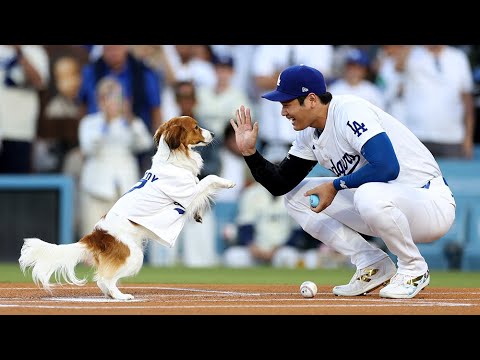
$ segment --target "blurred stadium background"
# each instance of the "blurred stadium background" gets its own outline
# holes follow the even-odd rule
[[[301,282],[308,278],[326,285],[344,281],[351,276],[350,264],[336,254],[292,227],[290,235],[269,241],[278,247],[293,239],[301,240],[291,243],[302,254],[310,253],[309,258],[299,256],[295,262],[273,263],[271,258],[249,264],[235,262],[225,263],[224,253],[235,245],[247,246],[238,239],[246,226],[255,226],[255,219],[246,220],[248,214],[239,215],[243,194],[254,182],[241,165],[242,160],[229,146],[228,120],[240,104],[250,105],[255,118],[262,122],[263,110],[259,94],[275,84],[278,71],[259,60],[270,57],[282,67],[288,63],[286,59],[275,59],[276,48],[260,45],[142,45],[112,46],[110,59],[103,59],[105,46],[97,45],[0,45],[0,138],[0,281],[4,282],[29,281],[19,271],[17,262],[24,237],[38,237],[53,243],[64,244],[76,241],[82,236],[86,213],[82,200],[87,191],[81,181],[85,157],[79,128],[85,116],[96,112],[95,101],[95,75],[121,59],[123,49],[127,68],[117,73],[118,80],[127,88],[125,96],[134,115],[142,119],[153,134],[159,123],[173,116],[190,111],[216,132],[218,140],[212,150],[203,154],[207,158],[205,171],[235,178],[239,185],[234,193],[222,194],[203,224],[186,227],[174,249],[167,249],[159,245],[149,245],[146,250],[145,267],[134,281],[146,282],[211,283],[217,282],[276,283]],[[473,150],[471,156],[435,156],[454,194],[457,204],[457,219],[448,234],[432,244],[419,244],[420,249],[434,274],[432,285],[478,287],[480,266],[480,133],[477,119],[480,108],[480,49],[478,45],[452,45],[468,57],[472,83],[471,93],[474,111]],[[367,68],[362,78],[374,85],[386,108],[394,102],[398,106],[402,96],[392,97],[387,93],[395,83],[383,67],[389,64],[388,45],[327,45],[316,54],[314,49],[303,49],[298,45],[295,62],[310,56],[325,56],[323,60],[310,60],[329,75],[329,83],[347,77],[346,70],[352,50],[361,50],[365,56],[356,63]],[[276,150],[270,144],[284,139],[287,144],[290,135],[278,126],[268,133],[272,136],[260,139],[259,148],[275,162],[288,149],[288,145]],[[150,153],[133,153],[139,164],[134,174],[141,174],[147,169]],[[134,69],[145,69],[138,64],[145,65],[153,76],[139,83]],[[275,224],[282,222],[272,214],[265,233],[276,237]],[[330,171],[315,167],[310,176],[330,176]],[[223,80],[229,90],[223,97],[214,95],[225,91],[218,86]],[[115,197],[94,206],[110,206]],[[380,239],[369,239],[379,246],[384,246]],[[188,93],[188,86],[193,84],[194,93]],[[31,67],[36,68],[37,74],[31,76]],[[459,283],[459,272],[464,280]]]

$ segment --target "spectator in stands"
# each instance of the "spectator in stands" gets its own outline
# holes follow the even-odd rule
[[[160,99],[160,90],[158,74],[153,70],[130,54],[126,45],[104,45],[102,55],[99,59],[83,68],[82,73],[82,84],[79,93],[79,97],[82,103],[86,108],[86,113],[92,113],[98,111],[98,106],[95,94],[96,85],[100,79],[107,75],[115,77],[121,84],[127,100],[131,105],[132,112],[144,121],[152,135],[161,124]]]
[[[474,110],[472,93],[473,89],[473,79],[472,72],[468,57],[461,49],[446,45],[407,46],[396,54],[396,69],[403,73],[404,82],[405,122],[408,128],[422,141],[435,157],[469,158],[473,157]]]
[[[204,60],[205,61],[210,63],[213,62],[214,53],[212,47],[212,45],[192,45],[193,53],[195,58]]]
[[[36,171],[47,171],[59,172],[63,166],[64,158],[69,151],[78,147],[78,126],[82,116],[80,107],[76,100],[81,82],[81,74],[80,65],[77,59],[72,56],[63,56],[58,58],[53,64],[53,80],[55,92],[53,95],[46,103],[43,115],[39,129],[39,137],[37,140],[35,148],[36,159],[35,166]]]
[[[133,114],[144,121],[150,133],[153,135],[162,122],[161,109],[161,91],[160,80],[157,72],[142,62],[137,59],[130,53],[127,45],[103,45],[103,51],[101,57],[86,66],[82,70],[82,83],[79,93],[79,98],[88,114],[98,111],[97,99],[95,93],[96,86],[99,80],[105,76],[114,76],[121,84],[127,101],[130,102],[130,108]],[[148,169],[151,165],[151,157],[153,154],[153,147],[143,154],[139,154],[138,158],[142,171]]]
[[[174,79],[172,70],[165,53],[163,45],[129,45],[129,48],[134,56],[138,59],[142,61],[158,73],[161,74],[162,79],[164,85],[170,84],[174,84]]]
[[[81,150],[85,158],[80,178],[81,222],[80,233],[84,235],[91,232],[95,224],[113,205],[118,198],[132,187],[141,177],[140,169],[135,157],[136,153],[143,152],[153,146],[153,138],[144,122],[138,117],[131,114],[131,110],[125,108],[131,105],[127,100],[120,83],[114,77],[106,77],[97,84],[97,99],[100,111],[88,115],[81,119],[79,130],[79,141]]]
[[[321,71],[327,79],[332,73],[333,46],[329,45],[259,45],[255,50],[252,63],[252,73],[259,92],[262,93],[272,90],[276,88],[279,75],[281,70],[290,65],[299,64],[303,64],[315,67]],[[281,104],[276,102],[262,101],[258,103],[258,116],[263,120],[259,124],[260,128],[259,135],[259,149],[268,144],[282,144],[287,152],[295,136],[295,132],[289,122],[284,120],[281,115]]]
[[[257,88],[253,80],[252,69],[253,56],[258,45],[211,45],[214,54],[221,56],[229,56],[233,58],[234,68],[234,74],[232,80],[232,84],[234,87],[239,89],[247,95],[250,103],[255,104],[259,96],[257,92]]]
[[[381,48],[377,54],[374,65],[375,69],[375,82],[382,92],[385,100],[385,110],[392,115],[405,124],[405,105],[403,97],[403,75],[395,69],[395,54],[403,49],[406,45],[382,45]]]
[[[40,102],[39,91],[46,88],[50,77],[48,56],[42,45],[0,45],[0,127],[3,139],[0,157],[0,173],[28,173],[32,171],[32,158],[33,146],[37,133],[37,126],[40,113]]]
[[[174,84],[180,81],[192,81],[196,89],[203,87],[207,87],[214,88],[216,81],[216,74],[212,63],[202,58],[196,56],[196,45],[163,45],[163,50],[167,61],[171,70],[172,77],[167,79],[169,83],[163,88],[162,97],[162,111],[166,118],[172,118],[178,111],[173,88]]]
[[[385,101],[382,93],[378,87],[368,79],[370,71],[370,60],[366,51],[358,49],[351,49],[346,55],[345,63],[341,79],[336,80],[329,86],[330,92],[334,95],[340,95],[347,94],[356,95],[369,101],[380,108],[385,109]]]
[[[235,66],[233,58],[228,55],[214,55],[213,60],[216,76],[216,83],[213,88],[207,87],[199,87],[197,92],[198,98],[196,108],[196,112],[207,128],[215,133],[215,137],[220,140],[223,136],[223,131],[226,125],[229,124],[229,119],[234,117],[236,109],[239,104],[249,103],[247,94],[239,88],[233,86],[232,81],[235,70]]]
[[[63,119],[76,118],[80,116],[80,109],[76,101],[79,89],[82,81],[80,65],[76,58],[69,56],[65,56],[57,59],[53,65],[54,85],[57,91],[57,92],[47,104],[45,110],[45,116],[50,119]]]

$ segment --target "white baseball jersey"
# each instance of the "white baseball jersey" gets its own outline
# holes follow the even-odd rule
[[[369,139],[382,132],[386,132],[391,141],[400,165],[400,172],[397,178],[389,183],[399,183],[409,185],[413,187],[422,187],[430,180],[441,175],[439,166],[431,153],[403,124],[390,115],[374,105],[356,96],[350,95],[338,95],[333,97],[328,110],[328,114],[325,128],[319,137],[315,129],[310,127],[298,133],[288,153],[301,158],[311,160],[317,160],[321,165],[330,170],[337,176],[347,175],[359,169],[367,163],[361,152],[362,147]]]
[[[110,211],[137,223],[145,227],[154,233],[160,238],[160,242],[169,247],[173,247],[179,234],[186,222],[186,216],[185,211],[197,194],[197,186],[198,178],[189,170],[166,163],[161,163],[161,166],[154,166],[145,173],[144,177],[117,201]]]
[[[368,163],[361,153],[362,146],[375,135],[384,132],[389,136],[400,165],[400,171],[397,178],[388,182],[368,182],[357,188],[338,191],[332,203],[319,214],[311,211],[305,192],[324,183],[333,181],[334,177],[306,177],[296,188],[286,195],[286,204],[288,212],[309,234],[343,254],[350,257],[352,264],[361,269],[386,257],[386,252],[368,242],[359,233],[382,238],[391,253],[397,256],[398,273],[413,276],[424,274],[429,268],[414,242],[431,242],[443,236],[450,228],[455,218],[455,202],[450,190],[444,181],[439,166],[430,152],[403,124],[371,103],[353,95],[338,95],[333,97],[329,107],[325,128],[319,137],[316,129],[308,128],[298,133],[289,153],[304,159],[315,160],[338,176],[349,175]]]

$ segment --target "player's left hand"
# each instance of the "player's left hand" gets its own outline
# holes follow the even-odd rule
[[[318,206],[310,209],[317,213],[319,213],[329,206],[332,202],[338,192],[333,185],[333,181],[331,182],[327,182],[320,185],[312,189],[305,192],[304,196],[308,197],[312,194],[316,194],[320,200]]]

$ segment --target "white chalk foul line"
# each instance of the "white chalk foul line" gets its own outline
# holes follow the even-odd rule
[[[125,290],[145,289],[148,290],[167,290],[187,292],[197,292],[217,294],[252,296],[275,295],[292,295],[299,294],[299,292],[272,292],[252,293],[233,291],[226,291],[206,289],[172,287],[156,286],[126,286],[120,285],[118,289]],[[452,293],[453,292],[436,292],[434,293],[424,289],[420,294],[425,295],[480,295],[480,291],[460,291]],[[57,287],[53,287],[52,290],[76,290],[81,291],[87,289],[92,289],[99,290],[97,286],[93,285],[87,286],[74,286],[60,285]],[[43,290],[42,288],[36,287],[0,287],[0,291],[5,290],[9,291],[12,290]],[[174,294],[151,294],[155,296],[179,296]],[[331,292],[318,292],[317,295],[331,295]],[[181,296],[209,296],[207,295],[185,294]],[[342,299],[342,297],[336,297],[336,299]],[[474,299],[465,299],[469,301]],[[365,297],[372,296],[372,294]],[[357,298],[363,298],[362,296]]]
[[[173,287],[143,286],[118,286],[118,288],[123,290],[127,289],[132,290],[139,289],[162,290],[182,291],[189,292],[197,292],[217,294],[248,296],[258,296],[272,294],[276,293],[250,293],[234,291],[227,291],[206,289],[184,288]],[[60,287],[52,287],[52,291],[59,290],[76,290],[95,289],[99,288],[95,286],[80,286],[72,287],[62,286]],[[37,287],[0,287],[0,291],[3,290],[45,290]],[[293,293],[277,293],[280,294],[295,294]]]
[[[9,304],[0,304],[0,308],[16,308],[20,307],[25,308],[62,309],[78,309],[103,310],[107,311],[111,309],[202,309],[209,308],[213,309],[220,308],[289,308],[303,308],[352,307],[365,307],[365,305],[343,304],[297,304],[261,305],[257,304],[247,305],[236,304],[238,305],[175,305],[169,306],[165,305],[143,306],[134,305],[126,307],[127,306],[118,306],[112,305],[107,308],[87,305],[83,306],[55,305],[45,305]],[[424,307],[436,307],[440,306],[459,307],[464,307],[473,306],[470,304],[444,303],[439,302],[437,303],[421,303],[415,304],[415,306]],[[375,307],[403,307],[406,305],[395,303],[393,304],[376,304]]]
[[[75,297],[54,297],[52,298],[43,298],[40,300],[46,301],[69,302],[95,302],[99,303],[122,302],[143,302],[148,300],[146,299],[136,298],[129,300],[123,300],[113,299],[102,297],[82,297],[84,298],[79,297],[73,298]]]

